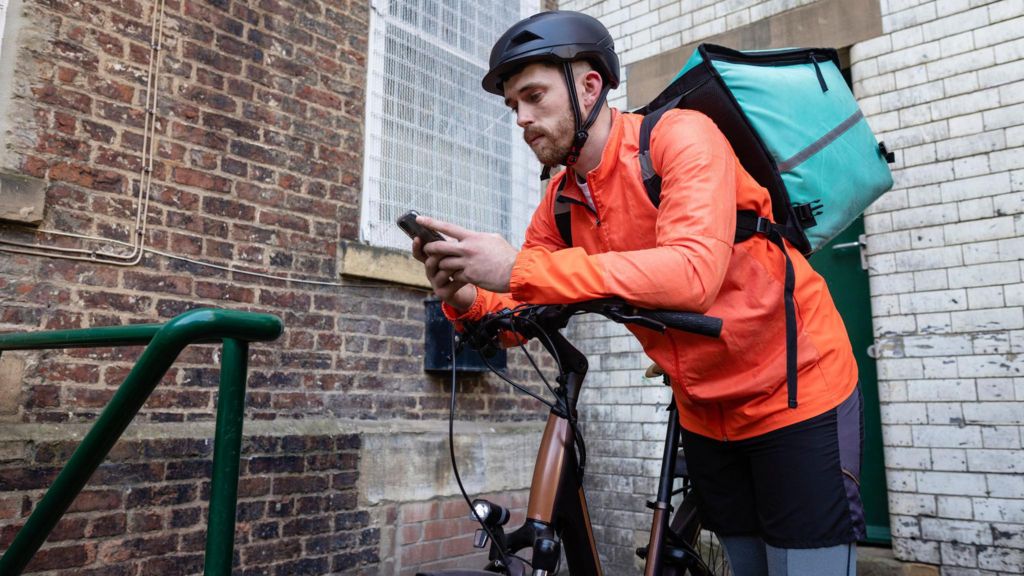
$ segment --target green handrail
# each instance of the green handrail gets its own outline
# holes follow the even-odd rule
[[[249,342],[275,340],[283,331],[282,321],[274,315],[215,309],[200,309],[184,313],[165,323],[0,335],[0,351],[105,346],[148,345],[129,374],[30,516],[0,560],[0,574],[14,576],[21,573],[181,352],[188,344],[223,341],[222,364],[214,445],[214,461],[207,538],[205,576],[229,576],[233,552],[239,462]]]

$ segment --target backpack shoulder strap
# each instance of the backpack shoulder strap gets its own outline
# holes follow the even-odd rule
[[[556,197],[554,201],[554,216],[556,225],[560,235],[567,247],[572,247],[571,216],[571,208],[568,203],[559,201],[558,197],[564,189],[566,184],[567,176],[563,174],[562,178],[556,190]]]
[[[650,142],[654,127],[663,115],[669,110],[676,108],[685,94],[680,94],[679,96],[670,100],[662,106],[646,114],[641,123],[638,146],[638,154],[643,182],[649,198],[656,208],[660,206],[661,178],[654,168],[650,153]]]
[[[797,408],[797,332],[794,293],[795,287],[795,271],[787,249],[781,227],[751,210],[739,210],[737,216],[735,242],[742,242],[758,234],[763,235],[780,249],[785,259],[784,304],[786,328],[787,392],[789,408]]]

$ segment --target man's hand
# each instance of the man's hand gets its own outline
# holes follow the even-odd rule
[[[437,257],[437,276],[446,276],[454,283],[469,284],[495,292],[503,293],[508,292],[511,274],[518,252],[499,235],[471,231],[456,225],[419,215],[417,222],[442,233],[455,240],[446,242],[434,241],[421,248],[428,260]],[[428,263],[428,275],[431,270]]]
[[[449,273],[440,270],[439,265],[441,258],[437,256],[429,256],[424,253],[422,241],[417,237],[413,239],[412,253],[415,258],[424,264],[427,278],[435,294],[445,302],[461,313],[467,311],[472,305],[476,297],[476,288],[463,282],[457,282],[452,279]],[[439,240],[432,243],[439,243]]]

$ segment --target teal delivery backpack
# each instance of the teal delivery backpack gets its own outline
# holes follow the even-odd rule
[[[773,211],[772,226],[804,254],[812,254],[840,233],[876,199],[893,185],[888,165],[894,158],[875,138],[840,71],[838,53],[833,49],[811,48],[742,52],[710,44],[701,44],[669,86],[649,104],[636,112],[645,115],[640,135],[640,158],[646,190],[656,206],[660,197],[660,180],[649,160],[650,133],[663,113],[674,108],[694,109],[709,116],[728,139],[744,168],[771,193]],[[759,223],[741,214],[740,224],[749,236],[740,231],[737,241],[763,231],[767,223]]]
[[[786,264],[784,298],[786,322],[788,406],[797,407],[797,329],[793,292],[795,284],[794,269],[783,238],[807,256],[822,247],[852,223],[875,200],[893,184],[888,164],[895,159],[875,138],[840,72],[838,54],[834,49],[790,49],[744,52],[702,43],[669,86],[649,104],[635,112],[645,116],[641,125],[638,154],[646,192],[655,206],[660,205],[661,181],[650,159],[650,136],[662,114],[674,108],[694,109],[710,117],[727,138],[746,171],[771,194],[772,216],[770,220],[750,211],[737,211],[736,243],[760,234],[783,250]],[[555,221],[566,245],[572,246],[569,212],[556,206]]]
[[[639,158],[646,191],[656,206],[660,199],[660,180],[649,157],[650,134],[659,118],[668,110],[678,107],[697,110],[709,116],[726,136],[745,169],[771,194],[773,219],[767,220],[752,212],[738,211],[736,241],[741,242],[760,233],[782,249],[786,262],[784,300],[786,321],[788,406],[797,407],[797,331],[794,299],[795,274],[783,237],[805,254],[812,254],[841,232],[893,183],[888,164],[894,156],[877,142],[840,71],[838,55],[834,49],[795,49],[743,52],[708,44],[700,45],[671,84],[655,100],[637,112],[645,116],[640,131]]]

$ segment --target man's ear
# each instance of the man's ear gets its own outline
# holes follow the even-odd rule
[[[600,73],[590,68],[582,77],[582,94],[581,99],[584,107],[590,109],[596,102],[603,87],[603,79]]]

